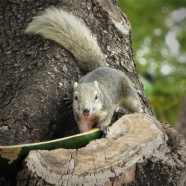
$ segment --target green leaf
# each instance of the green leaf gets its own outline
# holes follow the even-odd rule
[[[76,149],[81,148],[85,146],[91,141],[95,139],[97,139],[101,137],[101,133],[100,129],[96,128],[84,133],[79,134],[67,137],[49,141],[38,143],[26,144],[7,146],[0,146],[0,174],[4,175],[5,176],[10,177],[14,176],[21,167],[21,163],[31,150],[53,150],[59,148],[72,149]]]

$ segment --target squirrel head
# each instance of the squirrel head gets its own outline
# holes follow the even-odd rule
[[[76,81],[74,84],[74,90],[73,101],[73,105],[74,111],[78,112],[78,113],[83,115],[85,117],[91,116],[91,114],[96,112],[97,111],[101,110],[102,106],[101,97],[101,93],[97,81],[93,81],[95,82],[88,83],[84,83],[78,84]]]

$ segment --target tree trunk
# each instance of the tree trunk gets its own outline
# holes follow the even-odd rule
[[[13,1],[2,1],[0,6],[1,10],[2,36],[2,61],[1,89],[2,93],[1,104],[0,145],[9,145],[23,143],[39,142],[60,137],[71,135],[79,132],[71,110],[68,110],[63,100],[67,93],[71,92],[71,87],[73,87],[73,83],[86,74],[78,66],[75,59],[70,52],[66,50],[58,44],[50,40],[44,39],[40,36],[27,36],[24,31],[34,16],[43,10],[52,5],[63,8],[64,10],[69,11],[85,20],[87,25],[97,37],[98,42],[107,58],[107,62],[110,66],[120,69],[126,73],[134,83],[140,94],[145,111],[153,115],[154,113],[147,99],[143,94],[143,88],[138,77],[133,59],[133,53],[131,44],[130,25],[125,16],[109,1],[93,1],[87,2],[86,0],[72,1],[65,0],[61,1],[55,0],[41,0],[36,2],[30,1],[21,1],[17,0]]]
[[[107,63],[112,67],[122,70],[132,81],[138,91],[143,109],[146,114],[134,114],[125,116],[111,127],[109,134],[104,139],[96,140],[92,142],[84,148],[76,150],[70,150],[60,149],[52,151],[32,151],[24,163],[24,167],[17,177],[18,185],[111,185],[119,185],[123,184],[134,185],[152,185],[153,180],[158,185],[180,185],[185,182],[185,158],[184,154],[185,150],[185,142],[178,133],[166,125],[162,125],[154,118],[154,112],[143,92],[143,88],[138,76],[133,58],[133,54],[130,31],[131,31],[130,24],[125,15],[121,13],[115,0],[94,0],[90,1],[84,0],[53,0],[23,1],[15,0],[13,1],[2,1],[0,4],[0,10],[2,27],[1,34],[2,45],[1,52],[2,69],[1,82],[2,99],[1,104],[0,145],[7,145],[36,142],[62,137],[74,134],[79,132],[73,116],[72,110],[68,110],[63,100],[67,93],[71,92],[73,83],[86,74],[79,67],[71,53],[52,41],[44,39],[40,36],[28,36],[24,33],[25,27],[29,24],[33,17],[46,8],[52,5],[59,7],[71,12],[75,15],[82,18],[97,38],[98,42],[106,56]]]

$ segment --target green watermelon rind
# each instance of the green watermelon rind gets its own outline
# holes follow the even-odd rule
[[[78,149],[84,147],[91,141],[97,139],[101,137],[101,133],[100,129],[96,128],[87,132],[67,137],[49,141],[37,143],[25,144],[6,146],[0,146],[0,175],[2,175],[10,177],[16,174],[17,172],[21,167],[22,162],[31,150],[52,150],[60,148],[69,149]]]

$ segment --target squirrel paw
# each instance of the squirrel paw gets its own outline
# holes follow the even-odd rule
[[[103,126],[105,125],[101,126],[100,128],[104,135],[105,134],[106,135],[109,131],[109,126]]]
[[[73,103],[72,95],[67,92],[66,95],[65,99],[64,97],[63,99],[65,103],[65,105],[67,105],[68,110],[72,109],[72,101]]]

